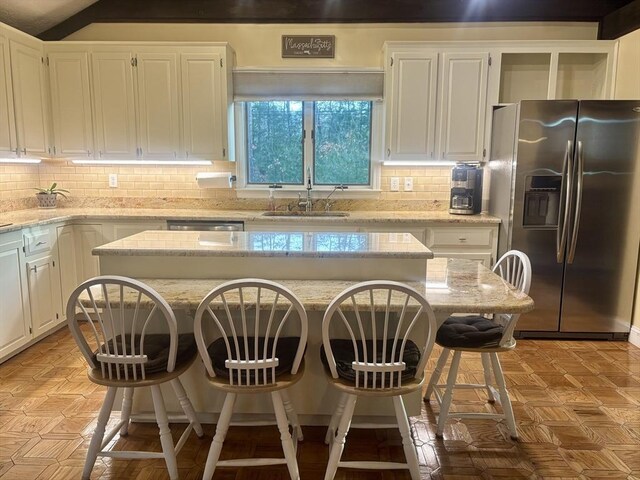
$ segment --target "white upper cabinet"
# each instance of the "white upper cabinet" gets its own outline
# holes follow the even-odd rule
[[[68,158],[85,158],[92,157],[94,148],[90,87],[89,64],[89,54],[85,52],[64,52],[50,51],[47,56],[49,69],[53,127],[53,134],[54,156]]]
[[[12,87],[9,42],[5,37],[0,36],[0,154],[5,157],[17,155],[17,141],[16,137],[13,95]]]
[[[22,156],[47,156],[49,152],[48,129],[46,83],[42,42],[34,39],[29,45],[18,41],[10,40],[11,62],[17,137],[19,152]]]
[[[386,111],[387,141],[386,160],[393,162],[423,162],[427,164],[434,161],[478,161],[482,159],[484,144],[489,52],[475,52],[468,53],[457,49],[445,50],[416,44],[387,46],[386,96]]]
[[[417,161],[434,159],[435,139],[437,63],[438,54],[431,51],[414,51],[406,52],[400,51],[391,53],[388,59],[388,66],[385,95],[387,104],[386,130],[387,134],[387,147],[386,156],[387,160],[404,160]]]
[[[190,159],[205,160],[221,159],[226,155],[226,138],[223,97],[222,93],[222,56],[218,53],[183,53],[181,59],[184,150],[184,155]]]
[[[176,158],[180,147],[180,125],[178,71],[178,55],[174,53],[138,53],[134,63],[137,67],[137,89],[139,106],[138,111],[139,155],[143,158],[151,159]]]
[[[97,154],[96,158],[119,159],[136,159],[138,152],[136,129],[136,115],[133,76],[133,56],[131,52],[93,52],[92,57],[92,67],[94,94],[93,99],[95,118],[95,135]]]
[[[489,62],[489,52],[464,53],[460,52],[446,52],[441,54],[440,94],[439,123],[438,133],[439,159],[444,160],[467,161],[480,161],[483,157],[484,134],[485,128],[487,83]]]

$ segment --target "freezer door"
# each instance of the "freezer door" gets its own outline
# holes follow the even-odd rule
[[[563,167],[567,154],[572,155],[578,105],[578,101],[522,101],[520,107],[513,206],[512,248],[524,251],[530,258],[532,266],[532,278],[530,295],[536,303],[534,311],[521,316],[517,326],[518,330],[555,332],[559,331],[559,321],[563,272],[562,257],[565,251],[557,252],[558,211],[562,203],[560,195]],[[549,193],[549,198],[545,205],[546,211],[536,215],[531,214],[531,204],[535,193],[536,200],[543,192]],[[530,221],[531,217],[541,219],[543,215],[551,221]],[[556,199],[555,203],[550,200],[553,195]]]
[[[580,217],[570,231],[564,283],[561,323],[561,332],[629,332],[632,313],[638,258],[640,231],[640,187],[639,183],[640,145],[640,101],[581,101],[579,108],[578,125],[576,139],[577,145],[575,158],[578,174],[582,173],[582,192],[576,191],[576,205]]]

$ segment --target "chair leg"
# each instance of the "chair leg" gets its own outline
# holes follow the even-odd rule
[[[192,425],[196,434],[199,438],[203,438],[203,430],[201,425],[197,418],[197,416],[192,404],[186,393],[184,388],[179,378],[174,378],[170,383],[178,399],[182,409]]]
[[[330,421],[325,438],[325,444],[332,445],[335,435],[338,424],[342,416],[347,399],[348,395],[345,393],[341,393],[339,399],[336,409],[333,414]]]
[[[461,355],[461,351],[455,351],[453,357],[448,375],[446,388],[440,408],[436,435],[438,438],[442,438],[445,424],[447,420],[452,400],[453,392],[456,381]]]
[[[438,383],[440,379],[442,372],[450,354],[450,350],[444,347],[438,360],[435,368],[430,378],[425,396],[424,397],[424,401],[429,402],[431,396],[433,392],[435,387]]]
[[[123,399],[121,414],[121,420],[125,422],[121,428],[119,432],[121,436],[127,436],[130,418],[132,407],[132,403],[134,388],[128,387],[124,388]]]
[[[494,403],[495,399],[492,390],[489,388],[492,383],[492,376],[490,354],[488,353],[482,353],[481,356],[484,374],[486,389],[487,394],[489,403]]]
[[[117,391],[117,387],[108,387],[105,399],[99,413],[97,426],[92,436],[88,450],[82,475],[82,480],[89,480],[91,472],[97,459],[98,454],[101,450],[102,443],[105,433],[106,425],[109,419]]]
[[[290,477],[293,480],[299,480],[300,477],[296,457],[296,453],[291,436],[289,432],[289,425],[283,402],[283,400],[279,391],[273,391],[271,395],[276,418],[283,450]]]
[[[281,390],[280,393],[287,416],[291,425],[293,429],[296,433],[296,441],[303,441],[303,435],[300,423],[296,412],[291,401],[287,391],[285,390]]]
[[[333,446],[331,447],[330,456],[324,480],[332,480],[335,476],[345,444],[345,439],[349,429],[357,398],[357,396],[347,394],[345,404],[344,411],[340,419],[338,426],[337,434],[333,440]]]
[[[216,467],[229,426],[231,419],[237,394],[233,393],[227,393],[224,402],[218,421],[215,434],[213,438],[206,462],[203,478],[203,480],[211,480],[215,471]]]
[[[170,429],[163,397],[159,385],[152,385],[151,390],[156,418],[159,429],[161,444],[169,476],[171,480],[178,480],[178,473],[175,449]]]
[[[500,363],[496,352],[492,352],[490,355],[494,373],[500,394],[500,401],[512,440],[518,440],[518,435],[514,415],[509,395],[507,391],[504,377]]]
[[[416,449],[411,436],[410,426],[402,397],[400,396],[394,396],[393,399],[394,407],[399,429],[401,434],[404,451],[412,480],[420,480],[420,472]]]

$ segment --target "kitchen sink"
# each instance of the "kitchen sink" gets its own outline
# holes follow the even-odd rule
[[[346,212],[335,212],[313,211],[309,212],[303,211],[267,211],[262,214],[263,216],[276,217],[346,217],[350,214]]]

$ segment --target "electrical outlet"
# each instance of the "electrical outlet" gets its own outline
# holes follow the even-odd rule
[[[413,191],[413,178],[411,177],[404,177],[404,191]]]
[[[113,173],[111,174],[109,174],[108,179],[109,187],[112,188],[117,188],[118,186],[118,181],[117,174]]]
[[[394,192],[400,191],[399,190],[400,185],[400,181],[399,177],[391,177],[390,182],[390,190]]]

